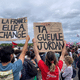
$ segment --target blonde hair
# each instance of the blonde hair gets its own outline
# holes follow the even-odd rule
[[[55,71],[55,64],[53,62],[50,67],[50,71],[53,72]]]
[[[70,66],[73,62],[73,58],[69,56],[65,56],[65,59],[68,63]]]

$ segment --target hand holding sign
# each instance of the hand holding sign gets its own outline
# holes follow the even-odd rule
[[[66,53],[66,41],[64,39],[64,46],[62,50],[62,55],[65,55]]]
[[[34,37],[32,40],[33,43],[36,43],[36,39]]]
[[[29,35],[27,35],[26,40],[27,41],[31,40],[30,39]]]

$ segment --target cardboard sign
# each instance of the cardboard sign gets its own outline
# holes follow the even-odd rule
[[[28,34],[27,23],[27,18],[26,17],[24,18],[12,19],[8,19],[0,18],[0,41],[13,41],[19,39],[20,40],[25,39]]]
[[[46,22],[44,23],[34,23],[34,36],[36,40],[38,50],[40,51],[38,52],[43,52],[52,51],[56,51],[60,52],[62,49],[64,36],[63,38],[63,32],[61,23],[57,22]]]

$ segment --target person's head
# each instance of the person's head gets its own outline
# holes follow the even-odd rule
[[[80,45],[77,47],[80,48]]]
[[[79,50],[78,49],[78,47],[75,47],[75,51]]]
[[[71,65],[73,62],[73,58],[69,56],[65,56],[65,61],[66,65]]]
[[[14,50],[14,54],[17,55],[23,51],[20,50]]]
[[[47,66],[48,66],[50,71],[53,72],[54,72],[55,68],[55,66],[57,63],[56,57],[54,52],[51,51],[47,52],[46,57],[46,58],[45,62]]]
[[[31,59],[35,59],[35,54],[33,53],[31,53]]]
[[[26,54],[27,55],[29,56],[27,57],[31,57],[30,52],[31,51],[27,51]]]
[[[69,49],[68,47],[67,52],[71,52],[70,47]]]
[[[76,52],[75,51],[74,47],[72,50],[72,53]]]
[[[14,51],[12,48],[12,46],[5,46],[7,47],[3,47],[0,51],[0,55],[1,61],[2,63],[6,63],[12,60],[13,59],[13,55]]]

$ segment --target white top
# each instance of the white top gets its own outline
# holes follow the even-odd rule
[[[69,53],[72,58],[72,52],[69,52]]]

